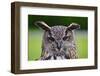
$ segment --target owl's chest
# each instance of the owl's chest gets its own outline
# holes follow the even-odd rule
[[[49,59],[52,60],[59,60],[66,59],[65,56],[53,56]]]

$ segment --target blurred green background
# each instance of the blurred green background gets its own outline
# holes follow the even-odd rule
[[[38,27],[35,25],[33,24],[37,21],[42,21],[46,22],[49,26],[62,25],[67,26],[72,23],[74,23],[72,22],[80,24],[80,28],[79,30],[75,30],[75,39],[76,41],[78,54],[79,58],[87,58],[88,56],[88,31],[87,33],[88,29],[88,18],[86,17],[77,17],[73,16],[75,17],[69,16],[54,16],[38,15],[28,15],[28,60],[38,60],[40,58],[41,52],[41,46],[42,42],[43,30]]]

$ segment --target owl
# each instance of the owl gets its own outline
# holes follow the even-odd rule
[[[44,30],[44,34],[43,35],[41,49],[42,49],[40,60],[52,60],[67,59],[77,59],[78,57],[76,45],[75,40],[74,30],[77,29],[81,28],[80,27],[80,25],[76,23],[71,23],[71,24],[67,26],[59,25],[53,26],[51,27],[43,21],[36,21],[35,24],[37,26]]]

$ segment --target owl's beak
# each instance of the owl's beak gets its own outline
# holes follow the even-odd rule
[[[57,48],[60,52],[61,47],[61,43],[57,43]]]

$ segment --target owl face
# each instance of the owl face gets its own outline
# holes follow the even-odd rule
[[[50,50],[54,53],[52,54],[59,55],[57,56],[62,55],[64,54],[65,51],[66,53],[67,47],[71,47],[73,44],[74,39],[73,34],[73,32],[72,31],[67,29],[67,27],[63,26],[55,26],[51,27],[51,28],[46,37],[46,41],[47,41],[50,46],[51,44],[52,50]]]
[[[68,26],[57,26],[49,27],[45,22],[41,21],[37,21],[35,24],[42,28],[44,31],[45,29],[45,34],[44,41],[47,43],[44,45],[48,45],[48,48],[49,46],[51,50],[48,50],[55,55],[57,55],[57,56],[65,54],[66,51],[68,47],[70,47],[74,45],[73,41],[74,42],[73,30],[79,28],[79,25],[75,23],[73,23]]]

